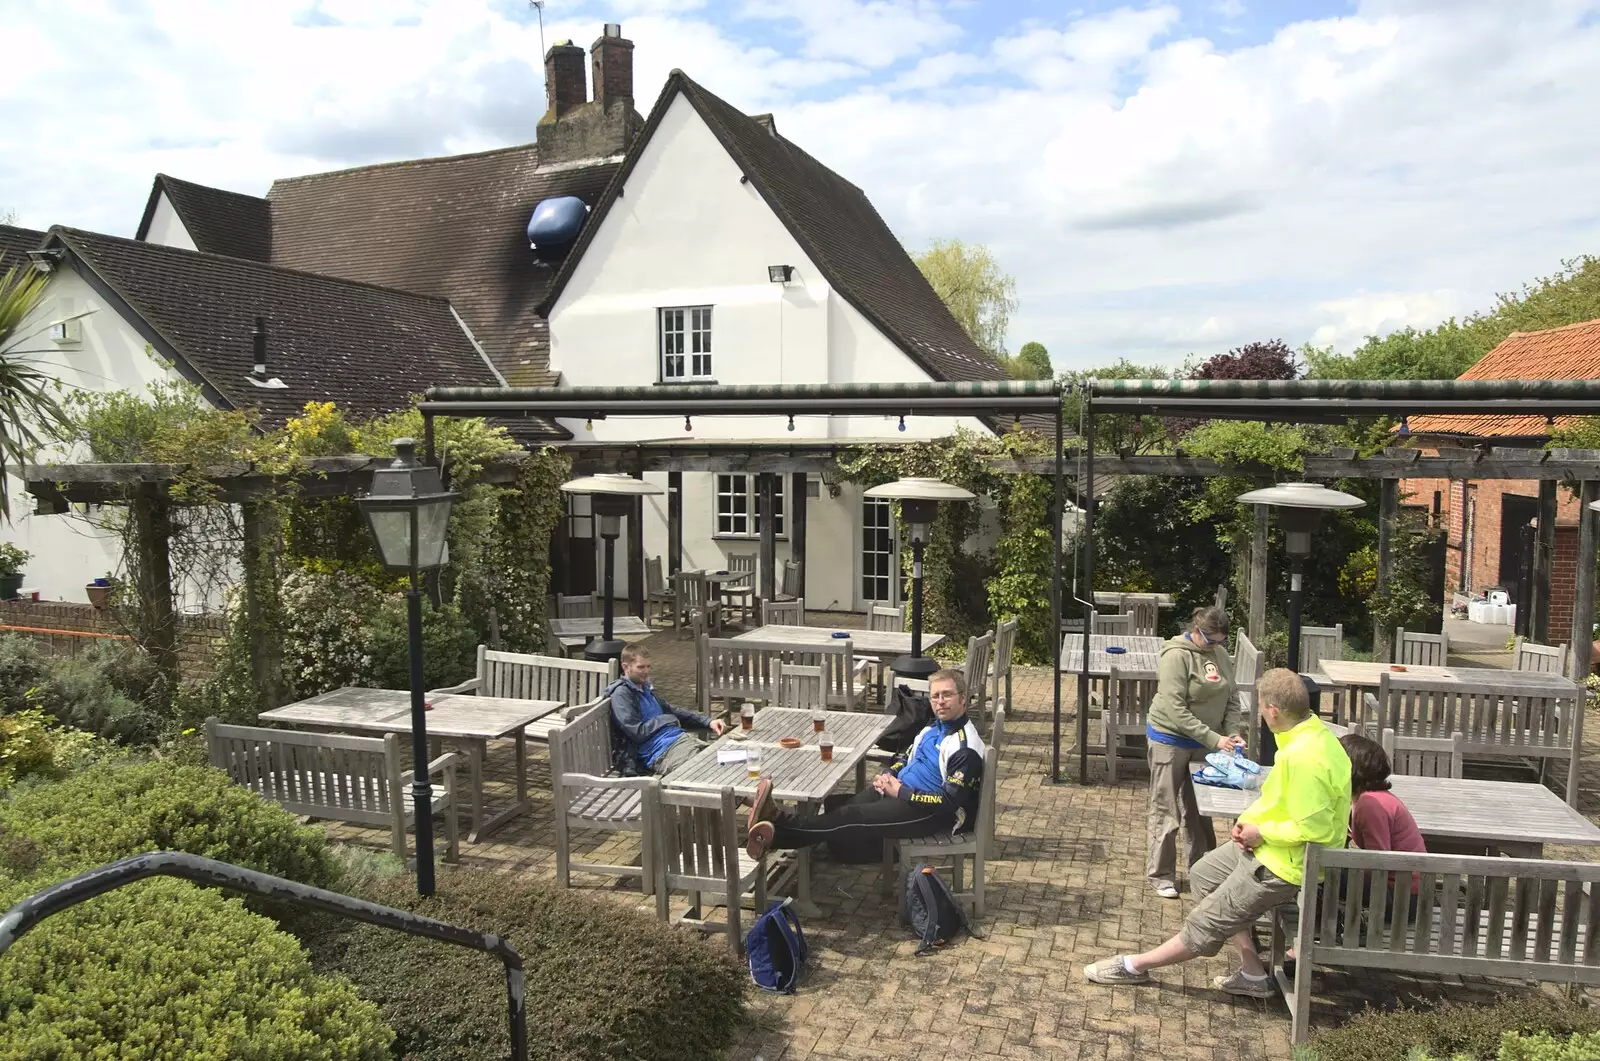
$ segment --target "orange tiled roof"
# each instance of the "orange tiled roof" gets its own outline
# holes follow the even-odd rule
[[[1506,338],[1459,378],[1465,380],[1526,379],[1600,379],[1600,319],[1534,332],[1516,332]],[[1412,434],[1445,434],[1481,437],[1547,437],[1554,428],[1538,415],[1509,415],[1487,416],[1451,414],[1410,417],[1409,424]],[[1577,417],[1556,417],[1555,426],[1568,426]]]

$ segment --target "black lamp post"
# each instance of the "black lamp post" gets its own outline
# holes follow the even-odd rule
[[[890,668],[899,676],[925,680],[940,668],[937,662],[922,655],[923,554],[940,501],[971,501],[975,496],[972,492],[937,479],[910,477],[870,488],[864,492],[864,497],[894,500],[901,502],[901,518],[907,525],[913,552],[913,583],[911,620],[912,644],[910,654],[894,660]]]
[[[614,599],[615,543],[621,532],[621,521],[632,512],[635,498],[663,493],[660,488],[630,475],[608,473],[571,480],[560,487],[564,493],[590,495],[593,514],[597,517],[603,544],[603,629],[585,648],[585,659],[603,662],[620,658],[624,643],[614,637]]]
[[[1284,536],[1291,571],[1288,604],[1288,668],[1299,675],[1301,658],[1301,619],[1305,562],[1311,553],[1311,538],[1326,511],[1362,507],[1365,503],[1361,498],[1317,484],[1300,482],[1283,484],[1248,492],[1237,497],[1239,502],[1250,504],[1265,504],[1279,509],[1279,524]],[[1271,763],[1276,748],[1275,737],[1262,726],[1262,762]]]
[[[387,571],[409,575],[407,601],[413,760],[412,797],[415,811],[418,893],[428,897],[435,891],[432,834],[432,791],[427,771],[428,749],[422,663],[423,659],[420,575],[443,566],[447,556],[447,528],[456,493],[444,490],[438,468],[417,464],[413,438],[393,439],[396,456],[389,466],[376,470],[369,493],[358,498],[358,505],[366,517],[381,561]]]

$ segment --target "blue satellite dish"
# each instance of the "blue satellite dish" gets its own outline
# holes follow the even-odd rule
[[[527,236],[530,243],[537,248],[559,247],[569,244],[578,236],[590,208],[579,198],[571,195],[544,200],[536,205],[527,227]]]

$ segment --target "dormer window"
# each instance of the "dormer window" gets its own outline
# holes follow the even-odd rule
[[[660,355],[660,377],[663,382],[710,381],[714,379],[712,363],[712,306],[662,308],[658,310],[658,343]]]

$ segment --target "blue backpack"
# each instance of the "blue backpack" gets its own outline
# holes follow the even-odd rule
[[[913,933],[920,941],[915,955],[920,956],[952,942],[962,930],[974,938],[985,938],[974,930],[960,903],[931,866],[918,864],[908,878],[906,884],[906,906]]]
[[[746,937],[745,945],[752,981],[763,991],[794,994],[797,981],[808,957],[806,942],[797,916],[791,907],[792,899],[774,900],[765,912],[759,915]]]

